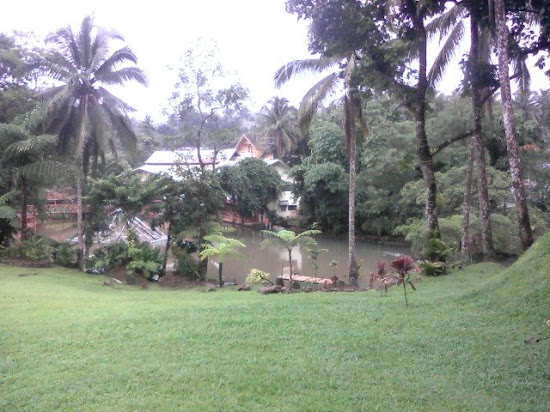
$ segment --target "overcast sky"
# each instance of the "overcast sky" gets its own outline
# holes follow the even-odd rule
[[[143,118],[147,113],[159,122],[162,118],[162,110],[167,107],[175,80],[174,73],[168,67],[178,67],[179,58],[185,50],[194,45],[199,37],[213,39],[218,45],[223,66],[230,71],[235,72],[237,77],[251,92],[251,110],[257,110],[275,95],[287,97],[293,104],[297,104],[300,98],[316,80],[311,78],[289,83],[280,90],[274,88],[272,79],[276,70],[288,61],[309,57],[307,42],[307,24],[302,21],[298,22],[295,16],[285,13],[283,0],[181,0],[177,1],[159,0],[154,1],[102,0],[89,1],[75,0],[26,0],[4,2],[0,16],[0,31],[22,30],[34,31],[39,37],[66,25],[78,25],[84,16],[93,14],[97,25],[115,29],[124,36],[127,44],[138,55],[138,64],[147,74],[150,86],[131,85],[115,92],[124,100],[138,110],[136,118]],[[457,70],[454,75],[447,76],[440,89],[448,94],[456,87],[461,76]],[[538,75],[533,83],[536,88],[548,88],[548,80]]]

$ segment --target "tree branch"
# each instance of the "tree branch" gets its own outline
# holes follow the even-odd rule
[[[451,138],[446,140],[433,149],[432,150],[432,156],[434,156],[451,144],[469,137],[473,134],[473,133],[472,129],[463,133],[457,135]]]

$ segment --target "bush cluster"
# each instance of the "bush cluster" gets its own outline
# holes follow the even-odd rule
[[[125,267],[127,274],[132,276],[141,275],[147,279],[156,280],[161,275],[162,265],[162,260],[160,254],[160,249],[151,247],[147,242],[139,242],[136,236],[131,233],[128,238],[128,242],[121,241],[105,247],[98,249],[93,256],[88,259],[86,265],[90,273],[104,273],[111,269]]]

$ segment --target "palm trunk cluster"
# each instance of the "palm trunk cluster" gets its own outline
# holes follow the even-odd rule
[[[473,134],[471,138],[471,143],[477,165],[478,182],[479,182],[478,194],[480,214],[482,225],[481,235],[482,241],[482,249],[484,258],[488,259],[492,258],[494,254],[494,250],[490,217],[490,206],[488,186],[488,181],[482,131],[483,105],[481,94],[481,84],[478,78],[479,72],[476,68],[480,67],[479,36],[479,27],[475,13],[471,13],[471,25],[470,74],[472,78],[472,99],[474,119],[474,123]]]
[[[423,15],[419,13],[413,19],[413,23],[417,38],[418,54],[418,81],[416,89],[416,101],[413,107],[413,113],[415,117],[416,127],[416,137],[417,155],[427,192],[425,212],[431,237],[440,238],[439,226],[436,207],[436,197],[437,189],[433,164],[433,159],[428,142],[426,132],[426,95],[429,84],[427,78],[427,39]]]
[[[524,250],[530,247],[533,242],[533,237],[528,210],[518,146],[510,86],[508,44],[508,30],[506,24],[506,9],[504,0],[494,0],[497,37],[498,60],[503,116],[508,156],[516,207],[519,223],[520,240]]]

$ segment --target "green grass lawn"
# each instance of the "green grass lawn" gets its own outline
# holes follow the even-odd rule
[[[550,235],[542,239],[512,267],[506,270],[495,264],[478,264],[446,277],[423,280],[409,296],[410,307],[406,310],[401,289],[392,289],[386,298],[373,291],[365,293],[320,293],[262,296],[254,292],[238,292],[228,289],[207,294],[199,290],[175,291],[102,286],[103,278],[61,268],[35,269],[0,266],[0,411],[222,411],[522,411],[550,411],[550,338],[529,346],[524,340],[535,335],[550,337]]]

